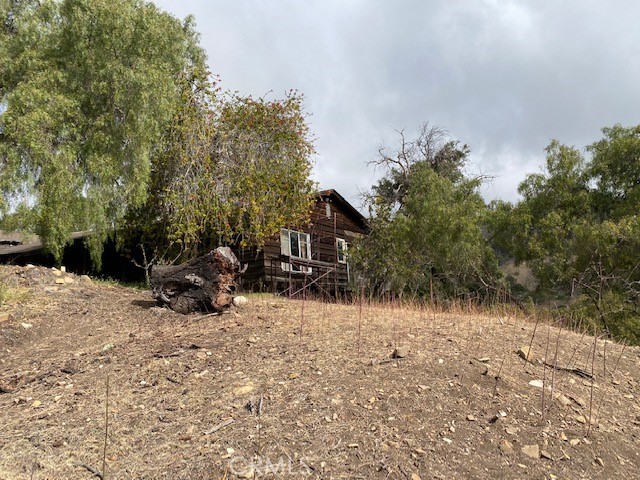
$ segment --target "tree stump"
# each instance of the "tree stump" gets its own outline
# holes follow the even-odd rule
[[[215,312],[221,312],[230,307],[237,287],[236,279],[241,272],[239,261],[229,247],[218,247],[216,250],[180,265],[164,266],[152,266],[150,281],[154,298],[161,303],[168,306],[174,311],[185,314],[196,311]]]

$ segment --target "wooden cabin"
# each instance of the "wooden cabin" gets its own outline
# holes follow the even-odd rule
[[[328,296],[337,296],[348,291],[353,283],[353,274],[350,267],[348,251],[351,244],[357,237],[368,234],[369,228],[367,220],[335,190],[325,190],[318,193],[308,226],[301,229],[282,227],[280,235],[269,239],[261,250],[251,249],[243,249],[237,252],[240,262],[247,265],[247,271],[242,275],[241,282],[245,289],[279,292],[286,292],[291,296],[297,295],[304,289]]]

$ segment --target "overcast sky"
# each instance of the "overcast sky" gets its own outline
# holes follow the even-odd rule
[[[317,140],[314,176],[322,188],[335,188],[358,207],[357,191],[370,187],[377,177],[369,165],[381,143],[392,145],[397,136],[393,128],[413,134],[423,121],[445,127],[454,138],[471,146],[471,172],[496,176],[482,192],[486,199],[517,200],[517,186],[527,173],[539,171],[544,162],[544,148],[552,138],[581,148],[599,138],[601,127],[616,124],[631,125],[640,124],[640,2],[609,0],[518,1],[506,0],[233,0],[155,0],[157,5],[180,18],[193,13],[213,72],[221,76],[223,88],[257,96],[281,97],[292,87],[305,94],[310,126]]]

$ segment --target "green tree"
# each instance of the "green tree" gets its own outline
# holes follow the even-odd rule
[[[640,342],[640,262],[639,255],[640,221],[637,214],[640,208],[640,127],[620,127],[603,128],[603,138],[587,147],[588,158],[575,148],[565,146],[554,140],[547,148],[546,170],[541,174],[528,175],[518,188],[523,199],[515,205],[499,202],[494,203],[488,224],[494,242],[513,256],[517,262],[527,262],[540,282],[536,294],[564,299],[579,318],[591,321],[595,330],[604,330],[608,335]]]
[[[629,215],[637,214],[640,203],[640,126],[624,127],[618,124],[602,130],[603,138],[586,148],[592,155],[588,174],[595,187],[593,193],[595,210],[600,219],[612,218],[619,219]]]
[[[233,95],[218,101],[211,87],[202,81],[196,89],[191,82],[184,90],[183,108],[168,128],[154,165],[152,186],[148,204],[134,213],[139,230],[133,233],[134,241],[140,240],[146,250],[165,261],[193,256],[221,244],[236,244],[261,247],[267,238],[277,233],[283,225],[304,224],[308,219],[313,199],[314,184],[310,179],[314,149],[303,107],[303,96],[291,91],[283,99],[269,101]],[[149,210],[157,212],[157,217],[150,219],[146,214]],[[142,239],[134,238],[142,231]]]
[[[374,292],[392,291],[398,294],[427,295],[433,289],[440,298],[469,293],[486,295],[491,290],[499,276],[495,256],[483,236],[482,229],[487,208],[477,191],[481,179],[466,179],[462,171],[469,149],[449,139],[443,129],[422,126],[416,141],[407,142],[402,134],[399,149],[391,154],[381,151],[377,163],[388,167],[387,176],[381,179],[368,198],[372,215],[370,235],[362,240],[355,253],[356,264]],[[430,145],[430,150],[416,147],[416,145]]]
[[[0,94],[4,110],[0,116],[0,216],[26,205],[33,210],[33,228],[43,239],[46,247],[59,259],[72,230],[91,229],[94,233],[90,240],[94,262],[99,263],[103,241],[119,224],[128,208],[142,205],[146,199],[153,155],[160,135],[177,108],[179,82],[182,72],[205,60],[190,18],[183,23],[170,15],[159,11],[152,3],[134,0],[111,1],[107,0],[20,1],[4,0],[0,4],[0,16],[2,24]]]
[[[448,133],[444,128],[423,123],[419,128],[417,136],[413,139],[408,139],[403,131],[398,131],[398,146],[390,148],[383,145],[378,150],[378,156],[372,163],[377,167],[384,169],[385,175],[372,190],[372,195],[387,204],[397,207],[401,206],[408,189],[412,170],[417,165],[426,165],[439,175],[450,180],[455,183],[463,179],[462,169],[467,161],[469,150],[468,145],[463,145],[449,137]]]
[[[505,215],[504,204],[494,210],[507,223],[502,225],[502,232],[509,232],[510,239],[502,245],[512,252],[517,262],[527,262],[540,282],[541,289],[558,289],[566,293],[570,291],[572,278],[576,275],[572,242],[575,237],[575,229],[580,221],[590,217],[591,213],[591,201],[584,157],[576,148],[565,146],[554,139],[547,148],[546,168],[543,173],[528,175],[518,189],[523,199]]]

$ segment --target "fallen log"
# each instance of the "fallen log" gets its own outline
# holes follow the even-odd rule
[[[163,266],[159,265],[153,266],[150,277],[150,281],[154,298],[159,302],[177,312],[185,314],[196,311],[215,312],[220,312],[229,308],[233,300],[233,295],[237,288],[236,280],[241,271],[239,261],[229,247],[218,247],[216,250],[180,265]]]

